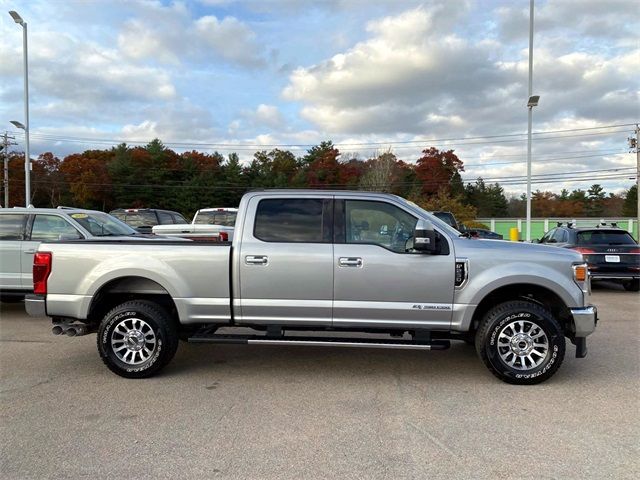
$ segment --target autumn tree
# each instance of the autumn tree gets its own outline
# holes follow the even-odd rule
[[[415,172],[417,178],[421,184],[421,194],[428,196],[438,193],[443,189],[449,194],[457,195],[462,193],[462,184],[460,172],[464,171],[463,162],[455,155],[453,150],[441,151],[434,147],[423,150],[423,155],[416,161]]]

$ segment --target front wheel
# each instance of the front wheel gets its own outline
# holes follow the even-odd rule
[[[123,303],[106,314],[99,327],[97,338],[97,344],[100,355],[106,366],[113,372],[125,378],[143,378],[152,376],[165,366],[174,357],[178,344],[178,333],[174,321],[166,311],[156,303],[144,300],[135,300]]]
[[[546,380],[555,374],[564,359],[565,349],[565,338],[562,329],[551,313],[540,305],[525,301],[509,301],[496,306],[485,315],[476,334],[476,349],[483,362],[496,377],[508,383],[525,385],[536,384]]]

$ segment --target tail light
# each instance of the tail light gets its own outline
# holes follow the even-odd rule
[[[640,252],[640,248],[634,248],[629,250],[629,253],[635,254],[639,254]]]
[[[589,254],[596,253],[595,250],[583,247],[573,247],[574,250],[583,254]]]
[[[47,294],[47,280],[51,272],[52,258],[52,254],[49,252],[36,252],[34,256],[33,271],[34,294]]]
[[[227,242],[229,237],[228,232],[219,232],[219,238],[221,242]]]

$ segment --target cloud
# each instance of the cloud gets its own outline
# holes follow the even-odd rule
[[[274,129],[283,126],[284,120],[278,108],[272,105],[261,104],[253,111],[246,112],[245,116],[257,127],[268,127]]]
[[[152,61],[171,64],[180,64],[190,62],[205,63],[217,59],[245,67],[258,67],[266,65],[263,49],[256,40],[256,35],[247,24],[230,15],[221,19],[213,15],[202,16],[194,19],[183,4],[176,3],[166,7],[154,4],[145,4],[146,10],[142,10],[138,16],[128,20],[118,35],[118,45],[123,54],[129,58],[141,61]]]

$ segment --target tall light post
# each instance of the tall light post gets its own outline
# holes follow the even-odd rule
[[[31,197],[30,175],[31,161],[30,163],[29,140],[29,103],[28,80],[28,59],[27,36],[27,24],[16,11],[9,11],[9,13],[15,22],[22,26],[23,30],[23,59],[24,81],[24,98],[25,122],[23,126],[25,133],[25,202],[26,206],[29,206]]]
[[[529,99],[527,104],[528,110],[528,133],[527,156],[527,180],[526,223],[526,241],[531,242],[531,155],[532,133],[532,111],[533,107],[538,105],[539,96],[533,96],[532,92],[533,74],[533,40],[534,18],[534,0],[530,0],[529,50],[529,67],[528,90],[528,95]]]

